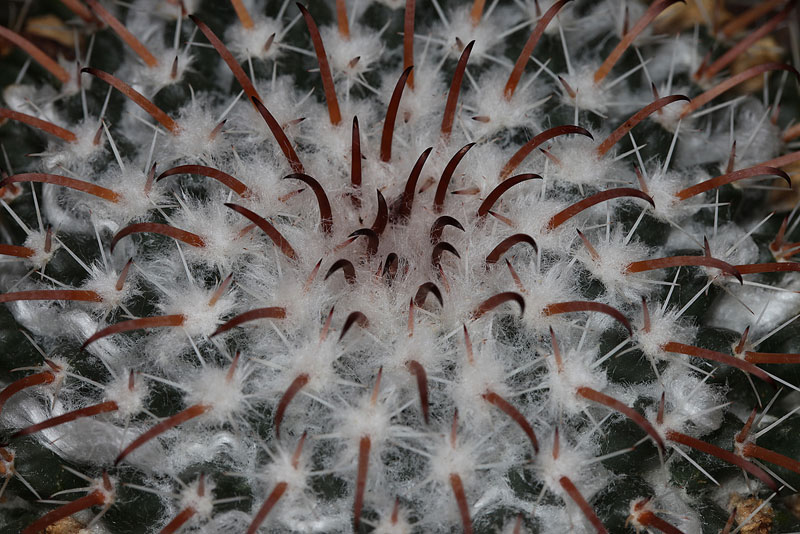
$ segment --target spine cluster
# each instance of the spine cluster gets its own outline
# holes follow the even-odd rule
[[[339,0],[308,5],[257,1],[135,0],[125,8],[97,0],[61,0],[76,46],[74,60],[56,57],[12,20],[0,35],[25,62],[16,82],[3,88],[0,302],[5,306],[0,374],[0,520],[27,534],[75,525],[89,532],[325,532],[652,532],[693,534],[770,527],[773,511],[798,483],[800,449],[779,436],[796,434],[798,348],[790,333],[798,316],[797,207],[790,188],[798,160],[798,71],[781,58],[800,56],[796,1],[761,2],[731,13],[720,2],[536,0],[492,1]],[[33,131],[42,149],[20,169],[21,140]],[[785,34],[786,51],[757,52]],[[57,469],[37,471],[47,458]]]

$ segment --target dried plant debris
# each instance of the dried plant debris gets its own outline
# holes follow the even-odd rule
[[[730,499],[729,506],[733,511],[735,524],[739,526],[741,532],[745,534],[773,534],[773,525],[774,511],[771,505],[758,497],[733,494]]]

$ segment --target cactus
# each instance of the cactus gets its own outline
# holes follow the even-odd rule
[[[674,534],[798,531],[793,494],[800,481],[798,343],[798,209],[790,186],[800,158],[798,79],[798,19],[794,0],[731,6],[704,0],[607,1],[341,0],[300,4],[262,0],[135,0],[124,6],[102,0],[22,2],[0,29],[3,68],[0,304],[0,531],[7,532],[175,533],[340,532],[654,532]]]

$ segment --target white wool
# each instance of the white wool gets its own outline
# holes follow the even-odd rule
[[[573,514],[570,514],[568,509],[563,505],[559,503],[558,505],[548,505],[544,504],[536,507],[532,514],[537,520],[538,524],[548,528],[552,528],[562,532],[572,532],[578,534],[589,534],[597,531],[588,522],[583,519],[579,510],[572,506],[572,510]]]
[[[753,98],[748,98],[738,107],[735,119],[736,134],[735,139],[737,146],[735,165],[736,170],[760,164],[779,155],[782,147],[780,141],[781,135],[779,126],[771,121],[773,110],[765,107],[760,100]],[[720,162],[720,173],[724,173],[728,161]]]
[[[613,37],[615,45],[621,37],[621,27],[624,20],[624,8],[635,9],[633,6],[603,3],[593,3],[588,6],[588,10],[582,15],[576,17],[578,9],[572,8],[574,18],[570,26],[564,25],[563,29],[568,37],[569,41],[569,48],[573,56],[577,56],[579,52],[593,56],[597,54],[597,50],[584,50],[586,43],[596,38],[606,36]],[[604,58],[597,58],[598,65]],[[557,38],[555,31],[552,37]],[[567,6],[563,8],[566,12]],[[630,20],[635,21],[635,17]],[[558,44],[561,44],[559,39]]]
[[[156,93],[163,88],[181,81],[186,71],[191,69],[192,55],[184,50],[167,49],[162,51],[151,50],[158,61],[157,65],[152,67],[143,64],[134,70],[130,78],[133,82],[132,87],[137,90],[146,94],[151,95]]]
[[[489,404],[482,396],[491,391],[502,397],[507,395],[508,389],[503,380],[504,372],[502,365],[498,362],[486,359],[489,351],[483,354],[478,353],[473,364],[462,364],[460,373],[453,387],[452,392],[454,403],[462,416],[474,421],[488,421],[497,415],[497,409]]]
[[[649,171],[645,181],[647,185],[647,192],[655,202],[655,208],[648,208],[654,217],[664,221],[675,220],[682,220],[695,211],[692,205],[697,203],[697,197],[690,198],[682,201],[675,197],[677,193],[690,185],[686,179],[685,174],[670,171],[664,172],[662,167],[658,167]]]
[[[521,203],[514,206],[515,210],[512,214],[511,220],[515,223],[514,229],[532,236],[538,245],[543,251],[557,250],[568,250],[575,236],[576,222],[580,215],[553,229],[548,228],[551,218],[569,206],[563,200],[559,199],[546,198],[538,201],[535,197],[531,201],[534,209]],[[542,173],[545,180],[543,184],[549,194],[553,186],[551,180],[546,171]]]
[[[621,178],[617,175],[613,159],[607,156],[602,157],[597,154],[597,144],[602,141],[602,136],[595,134],[595,141],[584,136],[578,135],[560,142],[556,141],[549,151],[558,159],[559,163],[550,162],[551,176],[557,184],[566,184],[599,186],[610,181],[617,181]]]
[[[720,296],[709,313],[707,319],[709,326],[728,329],[739,332],[750,326],[752,339],[758,339],[789,319],[797,313],[797,307],[800,302],[800,284],[795,280],[787,280],[784,287],[787,291],[779,291],[769,288],[747,286],[741,287],[732,277],[726,286],[734,295],[725,294]],[[749,309],[741,305],[740,299],[747,303]]]
[[[587,520],[576,504],[563,488],[560,482],[561,478],[565,477],[574,484],[583,498],[589,503],[600,488],[598,482],[598,477],[611,477],[610,473],[603,468],[596,465],[587,465],[592,458],[591,452],[581,448],[573,447],[568,440],[569,436],[561,434],[559,440],[558,458],[553,458],[552,448],[549,446],[537,456],[536,471],[548,493],[555,495],[564,503],[565,508],[560,508],[555,520],[564,525],[565,531],[580,532],[594,532]],[[544,441],[549,444],[554,442],[553,437],[549,435]],[[537,514],[541,522],[546,519],[544,515]]]
[[[598,257],[594,258],[581,243],[577,256],[585,267],[598,279],[603,283],[607,291],[612,298],[620,298],[630,301],[639,301],[643,295],[649,295],[654,289],[654,285],[646,283],[648,273],[638,274],[631,274],[627,272],[627,267],[633,262],[643,260],[651,257],[649,248],[634,240],[624,243],[625,236],[618,232],[614,232],[608,241],[602,236],[590,241],[596,252]]]
[[[392,431],[390,406],[385,396],[379,396],[377,400],[373,403],[371,399],[371,391],[359,398],[354,406],[347,406],[340,415],[342,436],[351,448],[357,448],[362,437],[369,437],[371,444],[371,450],[380,449],[383,443],[391,437]]]
[[[731,148],[730,136],[727,132],[715,131],[701,131],[685,129],[682,127],[681,141],[676,152],[677,162],[682,167],[696,166],[708,164],[712,162],[726,162],[729,156]]]
[[[162,2],[158,0],[136,0],[137,10],[148,14],[153,14],[168,21],[173,21],[179,17],[183,17],[183,10],[185,9],[186,13],[191,14],[196,12],[198,8],[199,0],[183,0],[179,3],[167,2]],[[129,18],[133,15],[129,12],[128,16]],[[145,21],[149,19],[144,18]]]
[[[659,467],[649,472],[646,477],[647,481],[653,488],[653,494],[658,497],[654,505],[666,510],[675,510],[676,514],[669,517],[669,522],[686,534],[702,534],[702,516],[690,506],[694,503],[694,498],[683,488],[674,488],[669,479],[669,472]],[[669,463],[681,461],[680,456],[674,455],[669,459]]]
[[[49,171],[57,174],[60,168],[80,168],[92,163],[102,155],[105,151],[104,137],[101,135],[97,144],[95,142],[99,126],[98,122],[88,119],[81,122],[74,126],[69,127],[78,139],[74,142],[68,143],[52,143],[48,148],[47,155],[43,157],[43,164]]]
[[[414,88],[406,86],[403,91],[395,124],[394,135],[407,139],[409,131],[414,132],[417,138],[421,132],[425,141],[434,141],[430,137],[430,132],[435,131],[438,135],[450,83],[429,63],[424,62],[414,66]],[[403,70],[398,69],[382,74],[380,87],[381,117],[385,115],[392,94]],[[419,145],[423,140],[411,138],[410,141]],[[393,147],[393,158],[398,151],[397,147]],[[421,150],[412,156],[416,158]],[[379,151],[375,150],[375,158]]]
[[[301,493],[308,487],[308,482],[309,472],[305,455],[301,455],[298,459],[297,466],[293,466],[294,460],[294,451],[288,451],[281,449],[274,457],[274,461],[267,466],[266,471],[266,476],[271,484],[276,484],[282,482],[287,483],[287,490],[294,493]]]
[[[558,458],[553,458],[551,447],[546,447],[537,458],[536,468],[539,472],[543,482],[549,491],[563,497],[564,501],[569,501],[570,497],[566,495],[559,481],[563,477],[567,477],[576,485],[580,484],[580,479],[576,477],[581,475],[580,467],[590,458],[584,452],[569,446],[565,441],[563,436],[560,436]],[[590,499],[591,495],[582,492],[585,499]]]
[[[30,85],[20,84],[10,84],[3,88],[3,99],[9,109],[19,112],[30,114],[36,116],[37,111],[30,100],[30,96],[36,93],[36,88]]]
[[[149,192],[145,192],[148,174],[134,167],[126,167],[125,170],[114,170],[108,173],[106,181],[102,185],[120,195],[119,201],[113,203],[102,199],[92,199],[92,213],[99,227],[115,233],[130,223],[139,222],[146,218],[152,210],[169,203],[169,199],[166,195],[164,184],[153,182]],[[70,198],[75,197],[81,193],[69,193]]]
[[[525,323],[535,331],[544,334],[552,324],[553,328],[567,320],[562,316],[546,316],[545,311],[546,307],[550,304],[575,300],[577,296],[574,289],[568,278],[570,273],[566,265],[554,265],[542,275],[534,265],[527,269],[518,271],[520,277],[526,290],[525,297],[526,308],[524,318]]]
[[[119,451],[119,444],[134,432],[139,433],[145,431],[139,425],[131,425],[126,429],[105,419],[91,418],[80,418],[68,424],[51,428],[36,434],[37,440],[41,443],[50,443],[54,453],[66,461],[80,463],[101,462],[107,465],[112,464]],[[65,412],[64,408],[59,403],[52,412],[49,403],[45,406],[37,400],[26,399],[10,414],[4,413],[4,422],[11,426],[22,428],[31,424]],[[156,441],[144,446],[131,455],[130,464],[149,473],[154,462],[163,461],[165,450]]]
[[[648,305],[650,321],[650,328],[648,332],[644,330],[643,314],[639,314],[640,318],[634,333],[634,339],[645,355],[654,360],[669,359],[675,355],[667,355],[662,348],[665,344],[671,341],[687,344],[691,344],[694,340],[697,329],[678,318],[678,309],[664,310],[662,306]]]
[[[671,133],[675,133],[679,125],[683,125],[681,115],[685,107],[688,103],[683,100],[678,100],[668,104],[649,117],[663,127],[667,131]],[[692,92],[687,88],[682,87],[672,89],[671,94],[676,95],[686,95]]]
[[[238,368],[229,379],[229,368],[213,368],[209,367],[197,373],[187,394],[186,401],[188,406],[199,405],[204,405],[210,408],[203,416],[219,422],[229,421],[231,416],[242,413],[246,406],[241,381],[243,374]]]
[[[758,263],[759,250],[751,235],[747,235],[747,231],[734,223],[729,223],[719,226],[716,235],[708,236],[709,246],[711,252],[711,256],[733,265],[741,265],[745,264]],[[699,231],[693,231],[692,226],[689,226],[690,231],[699,235]]]
[[[518,128],[535,129],[539,127],[541,118],[538,111],[548,102],[549,96],[538,92],[535,87],[526,86],[534,81],[532,72],[522,77],[510,101],[505,95],[505,87],[509,74],[507,68],[494,68],[482,74],[478,80],[479,90],[468,94],[473,98],[464,102],[471,117],[464,117],[465,126],[479,139],[486,138]]]
[[[249,236],[239,237],[243,225],[242,217],[223,205],[228,199],[223,200],[219,194],[217,202],[207,203],[200,203],[191,198],[183,199],[186,207],[174,221],[174,226],[193,233],[201,237],[206,245],[198,247],[180,243],[188,261],[218,266],[224,270],[229,270],[233,260],[246,251],[253,250],[253,243]]]
[[[699,54],[694,40],[691,35],[675,35],[672,39],[666,40],[660,45],[647,66],[649,74],[659,86],[659,91],[663,94],[666,89],[666,84],[671,78],[675,80],[681,74],[693,74],[703,61],[703,55]],[[673,86],[670,94],[687,94]]]
[[[334,388],[338,378],[332,365],[341,354],[341,350],[336,343],[335,333],[331,333],[331,338],[322,343],[313,341],[292,354],[288,355],[289,359],[286,363],[288,369],[274,385],[276,392],[282,394],[299,375],[308,375],[308,383],[306,387],[310,390],[318,392],[326,392]]]
[[[488,60],[488,55],[502,54],[502,49],[498,50],[499,36],[502,31],[502,27],[497,21],[497,17],[486,17],[486,10],[476,26],[471,17],[471,3],[461,5],[446,15],[448,19],[447,23],[441,23],[435,24],[432,31],[440,40],[443,51],[448,55],[457,60],[461,54],[463,46],[474,40],[475,44],[470,54],[469,65],[478,65]]]
[[[87,225],[87,204],[94,202],[88,195],[66,190],[62,187],[46,183],[42,185],[42,196],[41,203],[42,209],[48,213],[48,219],[51,223],[52,227],[61,232],[93,233],[93,229]],[[71,200],[77,198],[76,202],[65,202],[65,198]]]
[[[280,174],[278,160],[270,155],[261,154],[256,157],[249,158],[242,160],[236,160],[231,167],[221,166],[217,168],[233,176],[245,184],[253,193],[252,197],[246,198],[232,199],[232,202],[240,204],[268,219],[271,214],[269,210],[278,210],[284,207],[286,203],[279,203],[271,197],[277,189],[287,193],[292,191],[292,185],[296,185],[282,179],[284,175]],[[242,218],[244,224],[246,220]]]
[[[322,27],[320,31],[329,63],[335,77],[343,76],[349,80],[355,80],[357,76],[362,75],[374,68],[374,64],[380,57],[384,49],[381,38],[377,33],[365,31],[356,24],[351,23],[349,27],[351,33],[349,38],[342,36],[336,27],[330,26]],[[355,82],[349,81],[350,85]]]
[[[98,293],[102,300],[102,306],[106,312],[116,309],[133,295],[137,294],[136,290],[135,273],[131,273],[129,268],[129,273],[121,289],[118,290],[116,286],[119,280],[121,273],[121,269],[118,271],[111,270],[105,271],[101,269],[96,265],[92,265],[92,277],[85,283],[84,288]]]
[[[442,484],[450,486],[450,474],[456,474],[460,476],[465,487],[468,487],[479,460],[476,444],[473,440],[459,436],[454,447],[451,438],[450,434],[437,438],[432,447],[431,456],[429,464],[430,478]]]
[[[751,97],[736,100],[729,96],[732,106],[726,109],[728,116],[733,113],[734,136],[731,135],[731,119],[722,121],[702,130],[684,125],[681,129],[681,142],[678,146],[677,154],[678,162],[683,166],[716,164],[717,174],[725,174],[731,151],[732,143],[736,141],[736,153],[734,170],[744,169],[771,159],[778,155],[781,148],[779,130],[770,120],[771,111],[765,108],[761,102]],[[733,187],[746,187],[746,181]]]
[[[412,337],[397,336],[397,341],[393,351],[384,367],[388,370],[394,368],[398,371],[392,374],[402,373],[403,368],[407,370],[407,363],[412,360],[419,362],[428,373],[440,366],[445,355],[445,348],[438,346],[438,337],[429,324],[421,324],[418,320]],[[409,382],[413,378],[409,376]]]
[[[34,251],[34,255],[27,259],[31,264],[37,268],[42,268],[50,261],[54,254],[60,247],[58,240],[51,237],[51,242],[49,251],[46,250],[47,232],[38,231],[32,230],[27,236],[24,242],[24,246]]]
[[[575,94],[574,99],[564,87],[559,87],[562,93],[562,101],[571,108],[576,106],[581,109],[589,110],[602,116],[607,112],[609,102],[612,97],[604,87],[604,83],[596,84],[594,80],[594,75],[598,65],[592,64],[575,66],[573,72],[560,74]],[[620,97],[616,93],[613,98],[616,102]]]
[[[183,472],[197,463],[207,463],[217,459],[224,458],[238,468],[243,468],[243,458],[254,452],[252,448],[245,446],[232,432],[215,431],[212,425],[217,426],[224,424],[228,420],[216,419],[212,410],[199,418],[197,423],[188,422],[165,436],[170,436],[168,441],[170,450],[174,450],[175,454],[161,460],[170,462],[165,468],[175,473]],[[187,441],[176,439],[184,428],[194,429],[191,440]],[[130,454],[133,458],[139,451]],[[150,445],[155,440],[142,447]]]
[[[395,520],[392,519],[392,515],[390,514],[383,515],[373,531],[376,534],[410,534],[413,530],[411,526],[402,511]]]
[[[665,398],[666,402],[663,425],[657,425],[653,416],[654,410],[650,412],[648,418],[661,433],[671,430],[697,435],[701,435],[716,430],[722,423],[723,418],[721,410],[709,411],[709,409],[722,404],[724,397],[718,388],[705,384],[697,375],[686,372],[686,367],[678,363],[671,363],[661,374],[661,380],[665,387]],[[657,398],[653,398],[657,403],[660,399],[660,393]]]
[[[211,299],[215,292],[193,286],[189,286],[174,294],[168,296],[169,300],[162,306],[166,315],[179,314],[185,317],[184,322],[181,328],[191,337],[211,335],[222,322],[222,318],[229,313],[235,302],[235,297],[228,292],[224,293],[212,306]]]
[[[283,26],[278,20],[253,12],[249,14],[253,20],[253,28],[245,28],[239,23],[230,26],[225,35],[225,41],[233,54],[240,60],[244,60],[248,58],[256,58],[264,60],[276,60],[281,54],[280,47],[283,34],[285,30]]]
[[[287,136],[291,140],[295,139],[303,130],[303,125],[294,121],[310,116],[316,116],[321,113],[322,105],[315,100],[309,101],[311,93],[307,91],[301,91],[294,86],[292,79],[287,76],[278,76],[268,81],[254,81],[254,85],[261,96],[262,102],[282,127]],[[242,129],[251,134],[250,143],[257,142],[263,142],[261,146],[255,145],[259,150],[272,150],[279,155],[280,162],[288,168],[275,140],[264,119],[246,96],[242,96],[231,111],[228,122],[236,125],[237,129]],[[286,174],[292,171],[287,170]]]
[[[550,353],[547,357],[547,363],[548,373],[544,382],[547,386],[550,400],[550,410],[552,414],[561,413],[572,416],[579,415],[591,402],[577,394],[577,388],[586,387],[602,392],[608,382],[603,370],[597,370],[591,366],[596,358],[596,352],[584,350],[580,352],[573,350],[566,351],[562,343],[560,347],[562,352],[563,369],[558,371],[554,356]]]
[[[102,494],[104,504],[108,504],[113,503],[116,498],[116,478],[107,475],[102,478],[96,479],[89,486],[90,491],[96,491]]]
[[[118,377],[109,383],[105,389],[105,398],[116,403],[118,407],[117,414],[122,418],[127,420],[141,413],[147,399],[149,391],[141,377],[134,376],[133,382],[133,387],[131,387],[131,380],[129,374],[123,373]]]
[[[203,495],[200,495],[199,489],[200,485],[200,479],[196,480],[186,485],[181,491],[179,509],[191,508],[196,511],[197,516],[203,519],[208,519],[211,515],[213,507],[213,493],[216,486],[211,479],[204,477],[204,488]]]
[[[479,147],[474,146],[464,156],[456,168],[443,204],[447,211],[458,214],[457,218],[465,222],[469,220],[469,215],[474,209],[475,198],[483,199],[498,185],[500,172],[507,160],[508,154],[498,147],[484,145]],[[537,181],[528,181],[515,186],[515,193],[519,195],[525,192],[538,190]],[[440,154],[441,172],[445,166],[463,145],[444,151]],[[469,190],[476,187],[479,191],[476,195],[454,194],[455,191]],[[441,175],[438,168],[431,173],[436,177],[437,183]],[[432,164],[436,169],[436,160]],[[493,209],[500,208],[496,204]],[[466,212],[462,217],[461,212]],[[509,193],[508,198],[513,194]]]
[[[166,165],[175,159],[188,158],[192,160],[199,159],[213,158],[226,148],[226,142],[224,132],[214,133],[215,128],[219,125],[219,119],[204,106],[194,101],[191,105],[181,110],[177,121],[180,130],[175,134],[169,137],[170,144],[166,147],[166,152],[171,155],[162,159],[159,163]]]

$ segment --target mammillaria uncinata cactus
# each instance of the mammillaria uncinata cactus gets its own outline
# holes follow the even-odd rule
[[[16,0],[3,7],[0,212],[0,532],[168,533],[371,532],[384,534],[569,532],[760,533],[800,531],[795,494],[800,479],[800,326],[800,213],[790,185],[798,170],[800,34],[795,0],[740,3],[711,0],[574,0],[332,0],[304,5],[274,0],[32,0]]]

